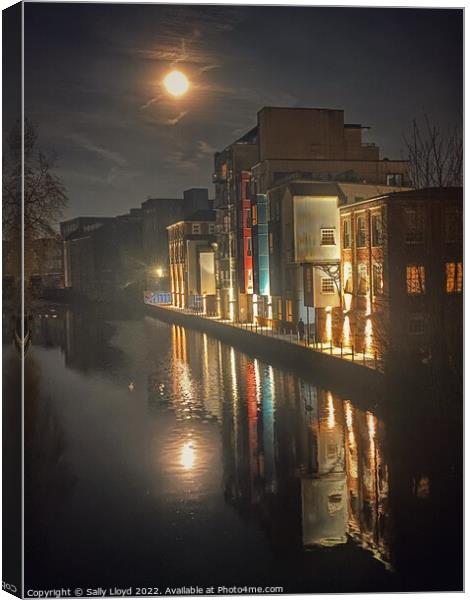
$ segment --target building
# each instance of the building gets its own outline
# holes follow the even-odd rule
[[[208,314],[216,312],[216,289],[214,247],[216,241],[215,230],[216,216],[213,210],[199,210],[184,220],[179,221],[167,227],[168,233],[170,276],[170,286],[173,305],[182,308],[190,308]]]
[[[377,145],[363,142],[362,134],[365,127],[358,124],[344,124],[344,110],[266,107],[258,111],[258,125],[221,152],[215,155],[215,173],[218,244],[217,255],[219,315],[223,318],[251,322],[259,316],[260,320],[271,320],[273,307],[268,294],[261,294],[255,290],[258,273],[253,272],[263,263],[263,274],[267,273],[267,258],[258,259],[254,250],[256,233],[252,231],[253,206],[265,203],[269,213],[268,193],[292,178],[309,181],[340,182],[349,187],[346,201],[358,201],[372,194],[370,187],[364,196],[364,186],[386,186],[398,189],[407,184],[407,162],[381,159]],[[263,236],[260,250],[265,251]],[[264,292],[269,285],[263,284]]]
[[[132,209],[128,214],[106,218],[81,217],[61,223],[61,232],[64,239],[65,286],[73,297],[82,298],[95,301],[118,301],[141,298],[145,273],[142,246],[142,213],[140,209]]]
[[[217,234],[216,269],[218,274],[217,289],[217,297],[218,313],[222,318],[234,320],[235,318],[245,320],[248,310],[246,297],[250,279],[249,261],[245,261],[248,251],[249,238],[247,216],[249,212],[247,183],[251,167],[258,161],[257,131],[256,127],[231,144],[221,152],[215,153],[213,181],[215,185],[215,206],[217,217]]]
[[[63,290],[65,286],[64,275],[64,251],[62,239],[58,237],[40,238],[32,241],[33,251],[33,257],[31,269],[30,281],[34,295],[39,296],[58,290]]]
[[[268,229],[268,266],[269,280],[264,287],[270,293],[258,297],[258,321],[284,331],[294,330],[301,317],[306,325],[309,340],[330,341],[331,337],[324,327],[331,321],[330,314],[334,308],[340,306],[340,285],[339,206],[353,202],[358,198],[364,198],[400,189],[387,186],[314,181],[306,179],[296,179],[294,174],[292,178],[286,177],[285,183],[271,188],[267,194],[258,194],[252,208],[258,207],[262,197],[269,206]],[[260,259],[256,256],[260,250],[257,230],[253,230],[256,265]],[[265,216],[257,208],[252,217],[257,221]]]
[[[342,312],[333,328],[336,343],[355,348],[356,352],[374,353],[392,359],[419,355],[426,362],[442,353],[456,360],[462,344],[463,238],[462,209],[462,188],[434,188],[390,193],[340,207]]]
[[[363,142],[363,131],[369,128],[359,124],[348,124],[344,122],[344,111],[333,109],[265,107],[258,112],[258,123],[257,128],[259,152],[259,160],[252,170],[257,192],[264,193],[288,174],[295,173],[302,177],[323,181],[329,180],[372,184],[389,185],[400,187],[408,184],[408,161],[380,159],[380,148],[373,143]]]
[[[186,218],[197,210],[207,210],[211,208],[212,202],[208,196],[208,190],[204,188],[193,188],[183,192],[183,198],[150,198],[142,203],[143,223],[142,229],[143,249],[147,270],[146,289],[158,291],[169,291],[169,266],[167,228],[171,224]]]

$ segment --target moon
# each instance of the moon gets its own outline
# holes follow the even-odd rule
[[[168,93],[176,97],[179,97],[183,95],[188,91],[190,84],[188,79],[186,75],[180,71],[176,70],[173,70],[164,77],[163,83]]]

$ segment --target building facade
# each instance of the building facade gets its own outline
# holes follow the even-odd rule
[[[360,352],[393,358],[419,356],[426,362],[446,347],[448,355],[458,353],[462,328],[463,257],[462,188],[434,188],[399,192],[384,195],[340,207],[341,247],[342,314],[335,328],[335,341]]]
[[[211,208],[212,202],[208,196],[208,190],[204,188],[191,188],[183,192],[183,198],[150,198],[142,203],[143,222],[142,229],[143,251],[147,268],[146,283],[146,289],[157,291],[168,291],[170,283],[169,276],[169,261],[168,250],[167,227],[172,224],[188,217],[197,210],[207,210]]]
[[[222,151],[215,154],[213,181],[215,185],[215,206],[217,217],[217,249],[216,253],[217,269],[217,302],[219,315],[224,319],[237,320],[246,320],[248,311],[245,282],[249,277],[245,260],[245,246],[248,242],[249,236],[247,232],[249,223],[247,219],[247,174],[258,159],[257,132],[255,128],[237,140]]]
[[[210,210],[199,210],[184,220],[176,222],[168,227],[168,235],[171,295],[173,306],[180,308],[189,308],[205,314],[216,314],[216,293],[214,247],[216,241],[215,230],[215,212]]]

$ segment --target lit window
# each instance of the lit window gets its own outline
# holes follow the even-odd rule
[[[405,232],[404,234],[406,243],[421,243],[424,239],[424,212],[422,207],[417,207],[413,208],[407,208],[404,210]]]
[[[349,218],[347,218],[343,220],[343,248],[347,249],[351,247],[350,223],[350,222]]]
[[[462,262],[454,263],[456,262],[446,263],[446,289],[447,293],[461,293],[463,289],[463,267]]]
[[[359,216],[356,220],[356,247],[366,247],[366,224],[364,216]]]
[[[383,295],[384,282],[383,279],[383,265],[376,263],[373,266],[373,292],[375,296]]]
[[[358,264],[358,294],[362,296],[367,295],[368,291],[367,266],[363,263]]]
[[[257,208],[256,206],[252,206],[252,226],[257,225]]]
[[[408,333],[412,335],[419,335],[425,333],[425,319],[423,315],[417,314],[418,315],[413,315],[409,318],[408,325]]]
[[[372,246],[376,247],[382,245],[383,230],[382,227],[382,219],[381,214],[373,214],[371,218],[372,240]]]
[[[195,234],[200,234],[201,230],[200,224],[198,223],[193,223],[192,226],[192,233]]]
[[[336,244],[335,241],[335,230],[332,228],[322,228],[321,231],[321,245],[327,245],[331,246]]]
[[[351,294],[353,293],[353,287],[352,266],[350,262],[345,262],[343,269],[343,285],[344,293]]]
[[[406,269],[407,293],[411,295],[416,295],[425,293],[425,270],[424,266],[420,265],[408,265]]]
[[[287,321],[292,322],[293,320],[293,315],[292,311],[293,305],[292,300],[286,300],[286,319]]]
[[[324,294],[334,294],[335,292],[335,284],[333,279],[329,277],[322,277],[321,280],[321,293]]]

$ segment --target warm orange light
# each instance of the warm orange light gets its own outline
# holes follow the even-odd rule
[[[174,70],[167,74],[163,81],[164,86],[168,93],[176,97],[179,97],[183,95],[188,91],[190,84],[188,79],[185,74],[178,70]]]

